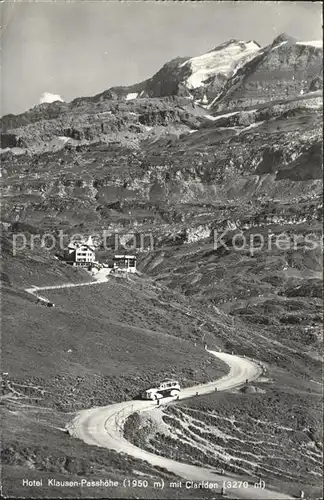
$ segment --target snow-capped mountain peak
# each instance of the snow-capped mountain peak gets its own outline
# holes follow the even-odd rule
[[[247,42],[235,40],[231,40],[214,49],[200,56],[194,57],[183,63],[180,67],[189,67],[191,74],[187,79],[185,83],[189,89],[194,89],[200,87],[211,77],[218,75],[226,78],[230,77],[242,62],[246,62],[255,56],[260,49],[260,47],[256,42],[252,41]]]

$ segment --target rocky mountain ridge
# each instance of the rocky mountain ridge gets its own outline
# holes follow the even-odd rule
[[[321,42],[299,42],[283,33],[271,44],[262,48],[254,41],[245,42],[233,39],[220,45],[205,54],[191,58],[187,57],[177,58],[167,63],[151,78],[143,82],[127,87],[114,87],[92,97],[82,97],[74,99],[71,103],[57,102],[49,104],[42,104],[18,116],[8,115],[1,118],[1,129],[5,132],[42,120],[51,120],[67,113],[78,114],[88,112],[100,112],[110,110],[102,105],[108,101],[128,101],[152,98],[167,98],[177,96],[217,111],[242,104],[258,104],[276,99],[295,96],[322,88],[322,66],[323,50]]]
[[[227,83],[222,93],[213,105],[219,111],[236,107],[243,103],[250,106],[280,98],[286,98],[292,95],[302,95],[308,92],[322,88],[322,69],[323,49],[321,45],[316,43],[310,44],[299,42],[282,34],[274,40],[273,44],[260,50],[253,59],[241,68],[237,72]]]

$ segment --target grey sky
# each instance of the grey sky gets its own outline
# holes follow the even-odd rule
[[[67,102],[78,96],[93,95],[115,85],[124,85],[138,82],[152,75],[167,61],[178,56],[194,56],[205,52],[231,38],[246,40],[254,39],[262,45],[270,43],[278,34],[285,32],[302,40],[317,40],[322,38],[322,4],[309,2],[243,2],[239,3],[225,2],[169,2],[144,1],[116,2],[112,1],[42,2],[19,3],[7,2],[1,4],[2,88],[1,101],[1,114],[21,112],[36,105],[44,92],[60,94]]]

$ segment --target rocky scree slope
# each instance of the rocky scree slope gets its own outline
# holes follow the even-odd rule
[[[69,231],[80,230],[94,232],[105,228],[110,235],[117,231],[128,232],[136,228],[135,232],[152,231],[159,240],[174,232],[180,236],[194,230],[215,228],[215,220],[220,227],[229,218],[258,220],[268,216],[264,204],[272,200],[295,205],[299,200],[309,204],[309,209],[301,205],[295,207],[295,221],[312,215],[315,205],[319,207],[322,184],[322,124],[321,109],[307,107],[298,103],[265,108],[257,113],[242,112],[216,120],[205,119],[204,125],[196,132],[178,137],[171,135],[142,141],[139,148],[135,149],[123,143],[107,144],[100,142],[88,145],[67,146],[60,150],[38,154],[26,153],[18,156],[9,151],[2,155],[2,220],[7,224],[27,224],[37,227],[38,231],[65,229]]]

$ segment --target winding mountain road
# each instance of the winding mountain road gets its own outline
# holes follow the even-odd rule
[[[222,475],[209,468],[196,466],[183,463],[145,451],[129,442],[123,436],[123,429],[126,419],[135,412],[141,412],[154,409],[156,402],[152,401],[133,400],[102,407],[97,407],[78,412],[75,418],[66,427],[70,435],[83,441],[88,444],[106,448],[125,453],[139,459],[146,461],[152,465],[164,468],[181,478],[197,483],[206,482],[213,483],[213,491],[226,491],[226,495],[241,499],[254,500],[278,500],[295,498],[286,494],[254,486],[254,483],[247,483],[237,476]],[[251,381],[257,379],[262,373],[262,369],[257,363],[242,357],[214,351],[207,351],[226,363],[230,369],[229,373],[216,381],[187,388],[182,390],[179,397],[180,400],[197,395],[207,394],[216,391],[223,391],[237,387],[245,383],[247,379]],[[94,285],[109,281],[106,273],[95,276],[95,281],[76,284],[70,283],[59,285],[40,287],[34,286],[24,290],[28,293],[43,301],[48,302],[46,298],[39,295],[39,291]],[[159,401],[161,405],[171,402],[175,399],[171,397]]]
[[[127,441],[123,436],[123,427],[126,419],[134,413],[153,409],[156,405],[155,401],[132,400],[103,407],[97,407],[80,411],[71,423],[67,424],[67,429],[71,436],[81,439],[88,444],[103,447],[128,454],[135,458],[147,461],[152,465],[162,467],[188,481],[217,483],[219,487],[214,487],[212,491],[221,491],[225,484],[226,493],[236,498],[249,499],[267,499],[290,499],[294,497],[275,491],[254,487],[254,483],[245,483],[245,487],[238,487],[237,481],[243,481],[239,477],[222,475],[210,468],[191,465],[183,463],[145,451]],[[229,373],[216,381],[188,388],[182,390],[179,399],[184,399],[197,395],[207,394],[216,390],[220,391],[230,389],[242,385],[247,380],[255,380],[262,372],[262,368],[255,362],[238,356],[212,351],[208,351],[230,366]],[[174,400],[174,398],[166,398],[160,402],[164,404]]]
[[[105,268],[94,275],[94,281],[81,283],[69,283],[58,285],[47,286],[43,286],[39,287],[34,285],[33,287],[25,288],[25,292],[26,292],[34,296],[38,299],[45,302],[49,302],[49,299],[46,298],[39,295],[38,291],[54,290],[59,289],[80,287],[97,285],[108,281],[109,271]]]

